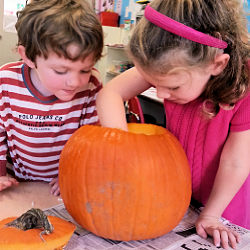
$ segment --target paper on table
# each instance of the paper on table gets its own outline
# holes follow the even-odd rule
[[[148,89],[140,94],[141,95],[145,96],[149,98],[158,102],[159,102],[163,103],[164,100],[157,97],[156,90],[156,88],[152,87]]]
[[[198,214],[192,207],[190,207],[183,219],[175,229],[168,233],[158,238],[148,240],[132,241],[125,242],[106,239],[99,237],[89,232],[76,223],[68,213],[63,204],[45,210],[46,214],[60,217],[76,224],[77,228],[69,242],[65,248],[65,250],[90,250],[103,249],[116,250],[120,249],[147,250],[165,250],[163,249],[172,250],[218,250],[218,248],[214,246],[211,239],[202,239],[196,234],[194,224]],[[241,242],[236,249],[240,250],[250,250],[250,231],[230,223],[228,221],[224,220],[228,227],[237,231],[241,236]]]

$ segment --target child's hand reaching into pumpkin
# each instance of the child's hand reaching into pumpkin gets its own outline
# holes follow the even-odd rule
[[[11,177],[7,176],[0,176],[0,191],[4,190],[5,189],[14,185],[18,185],[18,181],[15,179]]]
[[[58,181],[58,177],[57,177],[53,179],[52,180],[49,184],[51,187],[51,194],[56,195],[54,196],[59,196],[60,194],[60,190]]]
[[[224,249],[228,249],[229,245],[234,249],[236,249],[237,243],[239,243],[240,239],[240,235],[236,232],[232,230],[231,230],[227,227],[221,222],[220,223],[219,218],[211,216],[201,214],[197,221],[196,222],[196,228],[197,234],[203,238],[207,238],[208,235],[212,237],[213,237],[213,241],[215,246],[219,247],[221,245]]]

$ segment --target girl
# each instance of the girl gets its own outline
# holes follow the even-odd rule
[[[249,50],[246,27],[239,0],[156,0],[146,7],[144,16],[135,28],[129,46],[129,53],[136,66],[125,72],[107,84],[99,94],[97,101],[97,110],[102,125],[119,128],[127,130],[123,102],[153,86],[157,89],[157,96],[164,99],[167,127],[179,140],[185,150],[191,167],[193,188],[193,197],[205,206],[196,223],[197,233],[202,237],[213,236],[214,245],[228,248],[229,244],[235,248],[239,239],[239,235],[222,224],[219,219],[222,216],[234,223],[244,227],[250,229],[250,168],[249,159],[250,137],[250,103],[248,67]]]

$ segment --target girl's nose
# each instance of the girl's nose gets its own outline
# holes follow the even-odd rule
[[[164,91],[157,89],[157,97],[161,99],[167,99],[171,97],[171,94],[169,92],[165,91]]]

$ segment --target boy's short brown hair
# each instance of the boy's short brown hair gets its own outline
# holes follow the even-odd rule
[[[102,27],[93,9],[86,0],[32,0],[23,10],[18,12],[18,19],[16,24],[16,28],[18,36],[18,45],[24,46],[26,51],[26,55],[31,61],[35,62],[36,56],[48,57],[48,52],[52,50],[54,52],[58,55],[74,61],[79,59],[83,59],[87,56],[93,53],[95,62],[101,57],[103,46],[103,34]],[[79,46],[79,52],[77,56],[72,57],[67,51],[68,46],[72,44]]]

